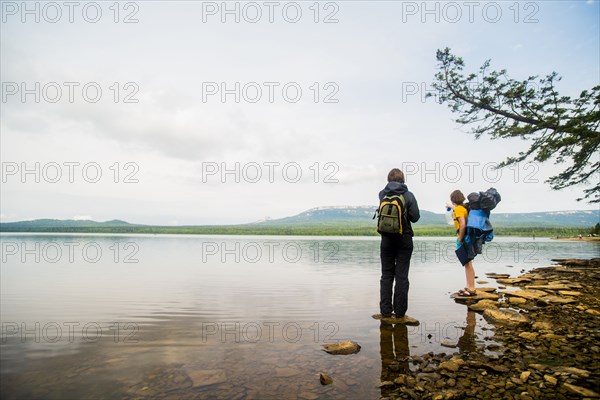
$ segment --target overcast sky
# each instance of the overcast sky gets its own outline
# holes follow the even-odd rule
[[[552,192],[544,180],[561,170],[553,162],[524,164],[497,172],[492,166],[528,146],[523,140],[475,140],[469,129],[456,124],[448,108],[422,96],[430,89],[436,69],[435,50],[449,47],[465,60],[467,70],[476,71],[487,58],[495,69],[505,69],[516,79],[559,71],[561,93],[573,96],[600,83],[599,1],[569,1],[512,2],[427,2],[375,1],[226,3],[185,1],[89,2],[2,2],[1,47],[1,150],[2,166],[1,221],[49,218],[121,219],[141,224],[202,224],[241,223],[292,215],[320,205],[374,205],[391,167],[405,168],[408,185],[423,209],[441,213],[451,191],[459,187],[466,193],[495,186],[503,196],[498,212],[517,212],[594,209],[593,205],[575,201],[583,188]]]

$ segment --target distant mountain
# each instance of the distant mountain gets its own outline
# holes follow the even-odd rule
[[[600,222],[600,210],[586,210],[582,211],[565,211],[545,212],[523,213],[493,213],[491,219],[493,226],[520,227],[524,226],[547,227],[590,227],[594,226]]]
[[[103,222],[99,222],[91,220],[69,220],[47,219],[39,219],[35,220],[4,223],[0,223],[0,231],[10,231],[12,227],[21,230],[45,229],[68,228],[101,228],[128,227],[143,226],[141,225],[136,225],[120,220],[112,220]]]
[[[255,223],[258,225],[267,225],[271,226],[292,225],[321,224],[343,224],[374,225],[373,217],[377,206],[331,206],[329,207],[319,207],[307,210],[297,215],[278,219],[271,219]],[[436,214],[425,210],[421,210],[421,215],[420,224],[433,225],[445,224],[445,218],[443,214]]]
[[[494,226],[503,227],[591,227],[600,222],[600,210],[586,210],[584,211],[568,211],[521,213],[496,213],[492,211],[491,221]],[[278,226],[287,225],[291,226],[296,225],[316,224],[320,225],[331,224],[354,224],[359,226],[368,225],[374,225],[373,216],[377,206],[333,206],[331,207],[319,207],[307,210],[297,215],[283,218],[262,221],[255,224],[259,225]],[[446,225],[444,214],[421,210],[421,217],[417,224],[423,226],[435,226]]]

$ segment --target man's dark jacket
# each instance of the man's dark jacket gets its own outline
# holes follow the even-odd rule
[[[379,200],[382,201],[384,196],[389,195],[403,195],[406,206],[406,213],[408,221],[407,220],[403,226],[403,232],[414,237],[414,233],[412,229],[411,222],[415,223],[420,219],[420,212],[418,206],[417,201],[413,194],[407,188],[406,184],[393,181],[388,183],[384,189],[379,194]]]

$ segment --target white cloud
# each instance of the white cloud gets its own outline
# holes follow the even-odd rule
[[[446,202],[447,194],[458,185],[466,191],[487,188],[490,183],[481,170],[487,162],[500,161],[525,145],[519,141],[474,141],[467,128],[457,126],[446,107],[422,98],[422,90],[429,87],[435,70],[435,50],[448,46],[465,59],[467,70],[476,70],[484,60],[491,58],[495,69],[506,68],[516,78],[558,70],[565,78],[561,83],[567,91],[578,92],[589,86],[590,72],[598,70],[597,36],[583,43],[580,37],[589,37],[589,11],[576,8],[565,15],[569,2],[539,2],[538,23],[523,23],[524,10],[516,17],[510,3],[503,3],[503,20],[489,24],[479,12],[472,23],[467,20],[468,10],[463,10],[463,19],[456,23],[432,21],[432,15],[413,15],[403,24],[402,4],[394,2],[340,2],[339,24],[316,24],[307,18],[298,24],[276,23],[240,24],[201,23],[201,4],[192,2],[147,2],[140,5],[140,24],[23,24],[12,21],[2,25],[1,82],[96,82],[103,88],[103,98],[97,103],[60,101],[56,103],[10,100],[2,103],[0,150],[3,162],[97,162],[103,167],[103,180],[95,185],[84,181],[34,184],[11,179],[0,193],[3,221],[20,216],[67,218],[73,215],[104,220],[117,218],[142,223],[219,223],[250,222],[267,216],[282,217],[324,204],[373,204],[390,168],[408,163],[420,167],[407,181],[424,209],[437,210]],[[539,208],[539,197],[556,209],[586,208],[586,204],[573,202],[580,191],[552,192],[542,180],[558,171],[551,163],[539,166],[539,182],[524,184],[507,170],[496,184],[505,193],[504,211],[532,211]],[[202,167],[205,162],[234,163],[295,162],[302,166],[303,180],[293,185],[280,176],[274,183],[202,182]],[[297,82],[304,92],[300,102],[284,102],[279,91],[277,101],[237,102],[202,101],[202,82],[246,83]],[[444,166],[456,162],[477,162],[480,166],[473,181],[464,177],[455,183],[444,178]],[[112,83],[118,82],[123,97],[125,82],[134,82],[139,88],[136,105],[112,101]],[[137,184],[123,184],[125,162],[138,165]],[[337,85],[337,103],[323,103],[327,82]],[[324,183],[327,162],[338,168],[333,177],[340,183]],[[120,164],[120,182],[113,182],[115,162]],[[565,33],[559,38],[551,35],[558,24]],[[319,163],[318,183],[314,182],[314,163]],[[417,93],[407,93],[407,83],[419,89]],[[318,103],[314,103],[315,81],[319,90]],[[230,207],[241,197],[244,207]]]

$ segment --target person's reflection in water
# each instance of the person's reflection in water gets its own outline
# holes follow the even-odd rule
[[[476,312],[468,309],[466,321],[467,324],[464,330],[463,335],[459,338],[458,343],[458,347],[461,353],[477,352],[477,350],[475,329],[476,325]]]
[[[408,359],[410,354],[408,340],[408,331],[406,326],[402,324],[393,324],[381,322],[380,329],[380,351],[382,364],[381,371],[381,381],[392,381],[400,374],[405,374],[409,372],[409,363]]]

